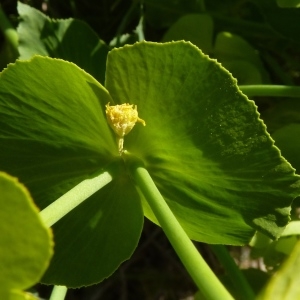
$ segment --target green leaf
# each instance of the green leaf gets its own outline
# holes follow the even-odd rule
[[[277,146],[281,149],[282,153],[293,165],[296,168],[297,172],[300,172],[300,142],[299,138],[300,134],[300,124],[298,123],[292,123],[290,124],[282,127],[274,132],[272,136],[274,139]]]
[[[300,221],[293,221],[289,223],[283,233],[282,236],[299,235],[300,235]]]
[[[124,174],[106,186],[75,209],[54,225],[55,241],[55,251],[60,252],[54,256],[50,266],[41,282],[56,284],[63,284],[69,287],[78,287],[97,283],[110,276],[119,266],[124,261],[130,258],[138,243],[143,225],[143,213],[139,196],[126,174]]]
[[[41,298],[38,298],[29,293],[18,291],[12,291],[9,296],[3,298],[3,299],[16,300],[38,300]]]
[[[162,40],[164,42],[178,40],[184,40],[189,41],[195,45],[199,48],[205,53],[209,54],[212,50],[213,26],[213,20],[210,15],[206,14],[187,14],[178,19],[168,30],[165,34]]]
[[[2,154],[0,160],[0,167],[21,179],[28,187],[40,208],[44,208],[74,185],[93,173],[105,167],[112,159],[112,155],[117,155],[116,143],[111,133],[103,113],[102,108],[107,102],[112,101],[107,91],[95,79],[73,64],[61,60],[38,56],[29,61],[18,61],[2,72],[0,84],[0,150]]]
[[[60,58],[74,63],[92,75],[99,81],[103,83],[105,75],[105,67],[108,48],[103,41],[101,41],[95,32],[85,23],[81,21],[73,19],[61,20],[55,20],[51,19],[37,10],[25,4],[18,2],[18,10],[21,20],[18,27],[19,41],[19,50],[21,59],[28,59],[37,54],[56,58]]]
[[[232,72],[234,77],[238,79],[239,84],[259,84],[263,81],[268,81],[268,74],[264,68],[257,51],[245,40],[241,37],[237,35],[226,32],[220,32],[216,38],[213,52],[218,61]]]
[[[118,171],[113,181],[75,209],[54,226],[56,248],[52,263],[43,280],[46,283],[53,283],[75,287],[99,282],[112,273],[122,261],[129,258],[137,245],[142,225],[142,210],[138,195],[117,150],[115,138],[108,126],[104,112],[105,104],[130,102],[138,105],[139,115],[146,120],[147,127],[136,126],[125,139],[125,149],[142,159],[161,192],[191,238],[212,243],[242,244],[247,242],[257,228],[272,237],[278,237],[288,221],[291,201],[299,193],[298,178],[291,167],[280,155],[259,119],[255,106],[238,89],[232,76],[215,61],[211,60],[190,43],[178,42],[163,44],[148,43],[144,42],[114,50],[109,55],[107,78],[106,84],[112,96],[95,79],[73,64],[61,60],[38,56],[29,61],[19,61],[0,74],[0,166],[25,181],[40,208],[44,208],[79,182],[97,172],[109,171],[109,165],[116,162]],[[148,207],[143,203],[145,215],[155,221]]]
[[[251,257],[263,257],[265,266],[270,269],[277,269],[283,262],[292,252],[299,239],[300,231],[300,221],[292,221],[287,225],[280,238],[276,241],[272,241],[264,235],[258,232],[251,241],[250,245],[253,247],[251,253]]]
[[[270,281],[264,289],[264,290],[257,298],[258,300],[271,299],[277,300],[286,299],[299,299],[300,295],[300,277],[299,273],[300,263],[300,242],[298,241],[291,254],[274,276],[272,277]]]
[[[261,233],[257,233],[251,241],[250,245],[253,247],[251,252],[251,256],[255,258],[263,257],[265,266],[270,269],[277,269],[282,263],[291,253],[294,247],[298,240],[298,236],[300,232],[299,221],[291,221],[287,226],[279,239],[275,241],[271,240]]]
[[[285,254],[286,255],[290,255],[292,251],[298,240],[298,237],[294,235],[290,236],[282,237],[277,241],[275,241],[274,250],[274,251]]]
[[[92,176],[96,172],[104,171],[111,162],[120,160],[115,139],[107,123],[104,113],[105,104],[113,101],[106,89],[92,77],[72,63],[46,57],[38,56],[29,61],[18,61],[10,66],[1,74],[0,87],[0,167],[20,178],[27,185],[39,207],[44,208],[81,181]],[[49,269],[42,282],[50,284],[68,285],[74,287],[96,283],[109,276],[121,262],[129,258],[136,246],[140,235],[143,219],[143,214],[139,198],[122,170],[119,178],[106,189],[101,190],[54,226],[55,245],[55,254]]]
[[[299,8],[300,6],[300,1],[298,0],[277,0],[277,5],[282,8],[290,8],[294,7],[295,8]]]
[[[221,61],[231,60],[238,59],[247,61],[252,63],[255,65],[260,65],[261,63],[258,53],[255,50],[248,42],[241,37],[237,35],[227,32],[221,32],[216,36],[215,47],[214,52],[217,58]]]
[[[222,66],[229,70],[232,74],[237,80],[239,84],[244,85],[258,84],[262,83],[262,77],[257,67],[251,63],[248,62],[244,60],[234,60],[230,61],[224,61],[222,62]]]
[[[289,219],[290,206],[293,198],[299,194],[299,178],[294,175],[294,170],[280,155],[259,117],[254,103],[250,101],[239,91],[235,79],[215,61],[211,60],[190,43],[180,42],[161,44],[143,42],[134,45],[112,50],[108,57],[106,80],[106,86],[116,103],[130,102],[137,105],[140,117],[146,121],[146,127],[138,126],[126,137],[124,147],[131,153],[141,158],[160,191],[179,221],[192,239],[209,243],[240,244],[247,243],[256,230],[261,230],[274,239],[281,234]],[[144,200],[144,211],[146,216],[155,222],[155,218]]]
[[[0,299],[34,299],[21,291],[30,287],[39,281],[49,264],[52,253],[53,244],[51,231],[44,225],[38,214],[38,210],[33,201],[26,188],[14,178],[0,171],[0,204],[1,208],[0,213],[0,258],[1,262],[0,271]]]
[[[2,43],[2,44],[0,48],[0,70],[1,70],[6,67],[8,63],[13,62],[15,61],[18,56],[15,52],[11,44],[5,39]]]

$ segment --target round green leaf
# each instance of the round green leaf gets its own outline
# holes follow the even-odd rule
[[[164,42],[178,40],[184,40],[189,41],[194,44],[204,52],[209,54],[212,50],[213,26],[213,20],[211,16],[207,14],[187,14],[178,19],[169,29],[165,34],[162,40]]]
[[[105,104],[112,101],[108,91],[92,77],[73,64],[61,60],[38,56],[29,61],[17,61],[1,74],[0,87],[0,167],[21,178],[25,182],[40,208],[44,208],[81,181],[92,176],[96,172],[104,171],[111,162],[120,159],[115,138],[108,126],[104,112]],[[115,181],[82,204],[54,226],[55,254],[48,271],[43,279],[45,283],[76,287],[96,283],[109,276],[122,262],[130,257],[138,242],[143,222],[143,213],[138,195],[123,170]]]
[[[59,285],[63,284],[69,287],[77,287],[89,285],[99,282],[108,277],[118,268],[120,264],[131,256],[138,243],[143,225],[143,212],[139,196],[126,174],[123,174],[80,205],[57,223],[53,227],[55,235],[55,253],[50,266],[41,282]]]
[[[220,32],[216,38],[213,52],[218,61],[230,71],[238,80],[239,84],[260,84],[264,81],[269,81],[268,75],[261,61],[258,53],[246,40],[239,36],[228,32]]]
[[[37,56],[30,61],[18,61],[10,66],[1,74],[0,87],[0,136],[1,168],[18,177],[30,190],[39,207],[43,208],[59,197],[73,186],[84,178],[107,165],[111,159],[112,155],[118,155],[114,138],[109,129],[102,108],[111,98],[106,90],[96,80],[74,64],[60,60]]]
[[[282,235],[282,236],[299,235],[300,235],[300,221],[291,221],[287,226]]]
[[[146,127],[137,125],[129,135],[125,137],[125,149],[142,159],[163,196],[186,231],[192,239],[209,243],[246,244],[257,229],[274,238],[278,237],[289,220],[289,213],[292,200],[299,192],[299,178],[294,175],[294,169],[280,155],[259,117],[254,103],[239,91],[236,82],[220,64],[204,55],[192,44],[184,42],[177,42],[162,44],[144,42],[112,50],[108,57],[106,80],[106,87],[116,103],[130,103],[137,104],[140,117],[146,121]],[[155,218],[144,200],[144,211],[146,216],[155,222]]]
[[[73,62],[93,76],[98,80],[103,83],[105,74],[106,60],[108,49],[104,42],[100,40],[96,33],[85,23],[79,20],[72,19],[62,20],[55,20],[51,19],[39,11],[25,4],[18,2],[18,11],[20,16],[20,20],[18,28],[19,40],[19,50],[21,59],[28,59],[37,54],[64,59]]]
[[[11,299],[3,296],[17,291],[20,299],[29,299],[20,291],[30,287],[39,281],[49,264],[52,253],[53,244],[51,231],[44,225],[38,214],[38,210],[25,187],[19,183],[16,179],[0,171],[0,204],[1,208],[0,213],[0,262],[0,295],[1,299]]]
[[[245,40],[241,37],[237,35],[227,32],[220,32],[217,36],[215,42],[215,47],[214,52],[217,58],[221,61],[237,59],[245,60],[254,64],[255,65],[260,65],[261,63],[258,54],[252,46]]]

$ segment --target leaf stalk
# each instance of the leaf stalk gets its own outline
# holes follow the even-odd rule
[[[185,267],[199,289],[208,300],[222,299],[223,300],[232,300],[232,297],[209,267],[183,229],[167,204],[160,193],[147,170],[140,164],[133,163],[130,167],[131,174],[148,202],[159,223]]]
[[[67,292],[67,287],[63,286],[54,286],[49,300],[64,300]]]
[[[81,182],[59,198],[44,209],[40,212],[40,216],[48,227],[50,227],[72,210],[93,194],[112,181],[113,177],[111,173],[107,171],[105,171],[92,178],[87,179]]]
[[[241,91],[249,97],[256,96],[262,96],[281,97],[285,97],[300,98],[300,87],[296,86],[278,85],[240,85],[239,88]]]

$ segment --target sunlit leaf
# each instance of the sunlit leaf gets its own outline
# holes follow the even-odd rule
[[[97,172],[108,170],[110,163],[116,164],[117,171],[112,182],[88,199],[55,225],[54,230],[56,246],[54,258],[42,282],[60,284],[75,287],[96,283],[109,276],[124,260],[128,259],[136,247],[142,227],[142,211],[140,198],[119,154],[114,135],[107,123],[104,110],[107,103],[114,104],[128,102],[137,104],[139,116],[146,121],[146,127],[136,126],[125,138],[125,149],[142,159],[158,187],[178,219],[192,239],[213,243],[240,244],[248,242],[257,228],[272,237],[278,237],[288,222],[291,201],[299,193],[298,178],[289,164],[283,159],[267,133],[253,102],[249,100],[238,90],[235,79],[215,61],[211,60],[190,43],[180,42],[161,44],[143,42],[114,50],[109,54],[106,88],[102,87],[95,79],[73,64],[61,60],[38,56],[29,61],[19,61],[0,74],[0,168],[10,172],[25,182],[39,207],[44,208],[79,182]],[[155,222],[155,218],[142,197],[142,203],[145,215]]]
[[[109,163],[119,159],[116,141],[108,126],[104,112],[105,103],[113,102],[106,89],[98,83],[95,79],[73,64],[61,60],[38,56],[29,61],[19,61],[1,74],[0,89],[0,169],[8,171],[21,179],[25,182],[39,207],[44,208],[81,181],[106,168]],[[142,227],[143,214],[138,196],[122,171],[118,179],[89,199],[54,226],[55,254],[43,282],[75,287],[99,282],[110,275],[124,260],[128,259],[136,247]]]
[[[270,299],[274,300],[289,299],[299,299],[300,295],[300,278],[299,274],[300,262],[300,242],[298,241],[291,254],[277,272],[271,279],[267,285],[264,290],[257,298],[259,300],[264,300]]]
[[[85,176],[85,177],[108,164],[115,147],[115,142],[100,107],[112,99],[109,94],[95,79],[73,64],[60,60],[43,57],[36,57],[30,61],[19,61],[7,69],[1,74],[0,87],[0,150],[1,154],[0,167],[21,179],[30,189],[39,206],[43,208],[73,186],[64,182],[73,178]],[[51,200],[41,194],[51,192]],[[56,184],[58,188],[54,191]]]
[[[0,298],[3,299],[36,299],[26,294],[21,291],[30,287],[39,281],[49,264],[52,253],[53,242],[50,230],[46,228],[38,214],[38,210],[32,200],[26,188],[14,178],[2,172],[0,172],[0,235]]]
[[[248,242],[257,228],[275,239],[280,235],[289,219],[290,204],[299,191],[298,177],[294,175],[294,171],[274,146],[258,114],[254,103],[246,98],[238,89],[235,81],[228,72],[217,63],[201,53],[197,48],[189,43],[179,42],[160,44],[144,42],[111,51],[108,57],[106,87],[117,104],[127,102],[137,104],[140,117],[146,121],[146,127],[136,127],[125,139],[125,149],[142,159],[162,194],[184,228],[192,239],[210,243],[241,244]],[[147,217],[156,222],[151,211],[144,200],[144,210]]]
[[[42,281],[48,283],[61,284],[62,282],[69,287],[77,287],[96,283],[111,275],[117,269],[121,263],[130,257],[138,242],[143,224],[143,214],[141,204],[137,193],[127,176],[122,176],[111,183],[91,197],[58,222],[54,227],[55,239],[55,248],[59,253],[53,257],[53,260]]]

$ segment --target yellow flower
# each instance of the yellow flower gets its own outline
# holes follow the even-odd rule
[[[108,123],[115,133],[116,133],[119,145],[119,152],[121,153],[123,149],[124,136],[128,134],[132,129],[137,122],[141,123],[145,126],[146,122],[138,117],[137,106],[132,105],[125,103],[125,104],[110,106],[109,103],[106,106],[106,114]]]

